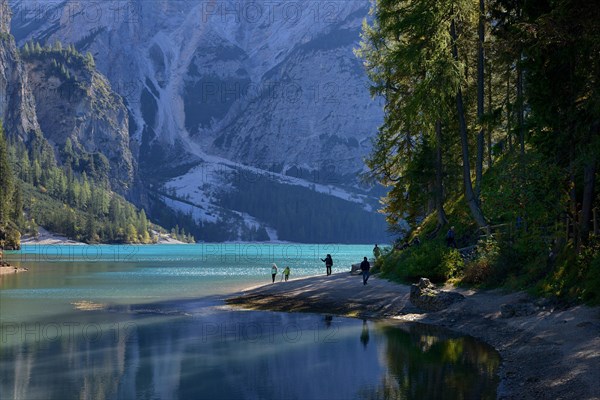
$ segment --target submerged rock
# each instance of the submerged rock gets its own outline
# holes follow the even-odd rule
[[[458,293],[438,290],[427,278],[421,278],[418,284],[411,285],[410,294],[410,300],[413,305],[427,311],[439,311],[445,309],[454,303],[463,300],[464,296]]]

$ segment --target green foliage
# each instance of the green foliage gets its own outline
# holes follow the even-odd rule
[[[30,144],[31,149],[27,148],[24,143],[18,140],[6,147],[3,134],[0,138],[0,162],[3,154],[7,155],[7,167],[16,166],[17,186],[13,185],[10,174],[2,172],[0,179],[3,179],[2,187],[11,189],[0,191],[0,200],[6,199],[7,211],[12,226],[21,231],[34,231],[37,223],[53,232],[62,234],[70,238],[91,243],[152,243],[150,232],[152,226],[148,220],[144,210],[139,211],[130,203],[110,189],[107,178],[108,162],[102,154],[91,154],[88,159],[78,157],[74,154],[72,141],[68,138],[61,154],[69,163],[63,166],[57,165],[52,148],[44,140],[36,139]],[[92,174],[90,178],[86,172],[91,164]],[[70,166],[79,166],[75,171]]]
[[[20,249],[20,241],[21,235],[19,230],[17,226],[10,221],[4,225],[0,227],[0,249],[16,250]]]
[[[502,285],[512,289],[520,290],[532,287],[544,277],[548,270],[549,252],[549,244],[546,239],[542,236],[540,231],[530,229],[530,231],[521,233],[509,240],[503,240],[499,242],[499,247],[497,260],[493,267],[487,283],[493,286],[498,285]]]
[[[372,20],[364,22],[361,46],[358,50],[372,83],[372,94],[383,98],[385,115],[367,162],[370,177],[390,188],[382,207],[393,228],[404,218],[427,239],[420,248],[387,257],[382,268],[403,278],[433,271],[437,264],[453,264],[434,244],[446,232],[445,219],[456,227],[458,247],[477,246],[477,253],[465,265],[462,282],[479,285],[529,289],[566,298],[597,302],[600,285],[597,250],[593,248],[592,210],[600,210],[598,191],[600,162],[600,8],[582,0],[517,2],[500,0],[483,3],[423,0],[373,0]],[[473,192],[469,191],[471,175],[477,177]],[[486,130],[485,136],[464,133]],[[432,127],[442,125],[443,137]],[[440,191],[446,201],[440,206]],[[494,236],[481,240],[485,232]],[[480,3],[486,10],[479,12]]]
[[[444,276],[444,280],[456,277],[459,273],[463,271],[465,266],[463,258],[458,250],[453,248],[444,249],[444,253],[442,257],[441,268],[443,272]]]
[[[14,183],[13,174],[9,158],[9,153],[3,127],[0,120],[0,228],[7,225],[9,221],[11,206],[11,201],[13,193]]]
[[[30,42],[25,44],[21,52],[22,57],[29,62],[36,62],[45,66],[47,73],[52,74],[60,78],[63,83],[61,87],[66,89],[64,91],[72,95],[75,90],[85,91],[86,89],[81,82],[85,81],[87,82],[95,70],[95,63],[92,55],[88,52],[85,56],[77,51],[72,44],[65,49],[59,41],[50,46],[43,47],[37,42]]]
[[[594,257],[591,260],[588,267],[586,277],[583,283],[582,299],[594,305],[600,305],[600,251],[596,250]]]
[[[496,224],[505,222],[514,223],[519,216],[523,225],[528,226],[544,227],[554,224],[561,211],[561,192],[556,189],[561,185],[559,168],[534,151],[530,151],[524,156],[509,154],[498,161],[495,168],[485,175],[481,198],[486,215]]]
[[[85,55],[85,61],[87,66],[91,69],[95,68],[95,61],[92,54],[89,52],[88,51]]]
[[[495,267],[497,266],[499,257],[500,249],[498,241],[492,236],[483,239],[478,242],[476,254],[474,259],[467,262],[464,271],[461,281],[465,283],[477,285],[488,283],[491,279]]]
[[[17,181],[15,185],[15,179],[11,165],[11,158],[14,154],[8,145],[5,135],[2,121],[0,121],[0,249],[19,249],[21,235],[19,230],[20,226],[24,225],[23,216],[23,202],[21,188]]]
[[[462,269],[463,265],[462,259],[456,249],[451,249],[447,247],[439,241],[429,241],[417,246],[413,246],[403,250],[397,250],[383,256],[381,269],[385,276],[407,282],[417,280],[421,277],[426,277],[435,282],[442,282],[454,276]]]
[[[557,297],[568,301],[573,299],[587,302],[593,305],[600,305],[600,237],[594,237],[587,246],[585,246],[577,256],[568,245],[558,256],[555,265],[550,272],[539,284],[538,289],[541,294]]]

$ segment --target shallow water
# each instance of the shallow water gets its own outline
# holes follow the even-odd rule
[[[193,298],[229,293],[244,288],[271,281],[271,264],[276,263],[282,272],[285,265],[289,265],[291,269],[291,279],[325,273],[324,263],[320,259],[331,253],[334,260],[333,272],[349,271],[352,264],[372,254],[372,246],[281,244],[229,244],[114,246],[103,245],[89,246],[25,245],[20,252],[7,252],[7,258],[15,265],[28,267],[31,271],[4,278],[0,282],[0,314],[5,321],[35,319],[50,314],[67,312],[72,309],[71,303],[85,301],[105,303],[134,304],[170,299]]]
[[[84,259],[84,250],[66,249],[59,258],[33,260],[42,252],[26,248],[24,253],[10,255],[19,258],[31,271],[2,278],[0,285],[0,399],[47,399],[103,398],[114,399],[388,399],[440,399],[496,398],[498,357],[495,351],[483,343],[436,328],[415,324],[394,326],[389,324],[319,315],[231,310],[222,304],[223,294],[236,288],[269,280],[270,262],[289,263],[295,276],[324,273],[319,257],[323,250],[308,255],[310,245],[301,245],[296,250],[305,255],[279,261],[276,255],[285,245],[274,245],[267,253],[242,260],[239,254],[207,254],[208,250],[193,246],[143,246],[135,257],[124,260],[114,258],[114,248],[102,248],[103,255],[94,259]],[[372,246],[338,246],[335,253],[330,249],[338,270],[345,270]]]

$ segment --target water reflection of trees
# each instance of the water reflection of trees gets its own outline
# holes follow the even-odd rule
[[[132,320],[134,329],[105,334],[97,339],[65,334],[56,340],[45,340],[41,337],[14,345],[0,346],[0,398],[160,398],[164,399],[181,398],[296,398],[435,399],[495,398],[499,357],[489,347],[472,339],[459,337],[433,327],[415,325],[398,327],[364,321],[336,319],[304,314],[223,312],[195,318],[148,314],[80,314],[90,317],[88,327],[109,316],[116,324],[121,317],[120,326],[127,326]],[[301,340],[283,340],[282,329],[295,326],[304,328]],[[254,340],[250,330],[253,326],[274,327],[276,333]]]
[[[365,399],[495,399],[497,386],[499,382],[497,372],[500,362],[500,356],[490,346],[469,337],[456,336],[445,330],[432,326],[415,324],[405,327],[382,326],[381,330],[387,339],[385,357],[388,367],[388,372],[377,386],[362,389],[359,396]]]

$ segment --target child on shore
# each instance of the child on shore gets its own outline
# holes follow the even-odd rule
[[[287,282],[290,274],[290,270],[289,266],[286,266],[283,272],[284,277],[286,282]]]

